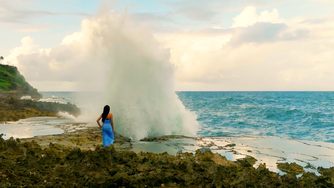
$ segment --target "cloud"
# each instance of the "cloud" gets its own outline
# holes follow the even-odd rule
[[[221,41],[216,41],[208,35],[208,39],[212,42],[211,46],[223,46],[220,48],[212,48],[205,51],[188,48],[182,48],[182,46],[192,46],[191,42],[187,45],[173,44],[173,49],[171,54],[173,63],[177,64],[176,74],[178,82],[178,89],[187,90],[333,90],[333,82],[334,66],[332,62],[334,55],[330,52],[334,46],[331,42],[317,41],[317,39],[307,40],[300,40],[286,41],[274,43],[252,44],[247,44],[240,46],[229,46],[228,44],[222,45]],[[323,49],[314,50],[316,45],[322,46]],[[183,41],[179,39],[175,39],[182,43]],[[327,47],[323,46],[325,43]]]
[[[298,26],[294,23],[287,25],[290,23],[285,23],[284,20],[279,17],[279,13],[277,9],[272,9],[271,11],[265,10],[258,13],[257,8],[252,6],[249,6],[244,8],[240,14],[233,18],[233,24],[230,30],[233,34],[232,38],[230,42],[231,45],[240,45],[246,43],[262,43],[275,42],[287,40],[295,40],[305,38],[309,35],[308,29],[295,27]]]
[[[149,27],[153,30],[157,32],[168,32],[172,30],[176,30],[176,23],[171,17],[169,14],[155,13],[142,12],[138,13],[131,13],[131,18],[137,22],[138,23],[143,24]]]
[[[281,39],[280,34],[283,31],[288,27],[284,24],[263,23],[257,23],[255,24],[250,26],[246,28],[244,28],[237,30],[232,39],[231,44],[238,45],[244,43],[248,43],[257,42],[255,43],[272,42]]]
[[[0,9],[0,22],[11,23],[28,23],[31,19],[46,16],[61,16],[59,15],[68,16],[90,16],[89,14],[82,12],[72,12],[74,13],[66,12],[56,12],[52,11],[42,10],[27,9],[26,7],[30,7],[29,6],[31,2],[29,1],[21,1],[16,0],[12,1],[0,1],[1,4]]]
[[[277,9],[274,9],[270,11],[264,10],[266,11],[261,11],[258,15],[256,7],[252,6],[248,6],[243,9],[241,13],[234,18],[233,19],[233,23],[232,27],[245,27],[250,26],[254,24],[259,22],[274,23],[280,23],[281,21],[280,17],[279,19],[279,14]]]
[[[159,36],[161,40],[167,47],[171,49],[171,60],[176,66],[177,88],[181,90],[334,90],[333,84],[334,65],[332,62],[334,55],[332,51],[334,44],[331,39],[333,36],[334,21],[330,17],[320,19],[327,21],[317,22],[308,22],[309,18],[303,18],[287,20],[278,19],[263,21],[257,17],[262,14],[257,13],[255,17],[243,23],[243,27],[239,27],[227,29],[203,30],[199,32],[194,32],[174,33],[170,35],[163,35]],[[274,11],[263,11],[269,13]]]
[[[39,51],[39,47],[34,41],[31,37],[27,36],[23,38],[22,38],[21,42],[21,46],[15,48],[10,51],[10,53],[6,59],[8,59],[8,63],[9,61],[11,65],[12,64],[16,66],[19,65],[18,57],[22,55],[25,55],[37,52]]]
[[[332,0],[310,0],[311,2],[318,3],[322,3],[326,5],[333,5],[334,3]]]
[[[76,80],[76,75],[71,73],[76,72],[77,64],[74,60],[81,57],[80,55],[73,57],[71,53],[77,53],[76,49],[71,48],[71,46],[67,45],[61,45],[57,47],[53,48],[42,48],[37,44],[34,41],[31,37],[27,36],[21,40],[21,46],[12,49],[6,59],[6,63],[17,66],[22,73],[26,78],[28,80],[37,85],[35,85],[38,89],[45,90],[75,90]],[[58,83],[53,85],[46,85],[47,82]],[[61,88],[61,86],[73,86],[70,88]]]
[[[242,0],[223,0],[225,1],[217,0],[204,1],[200,0],[190,0],[176,1],[166,0],[162,2],[168,6],[172,8],[172,16],[175,15],[181,16],[188,19],[193,21],[208,22],[216,18],[221,18],[225,13],[229,13],[234,11],[240,7],[243,7],[249,5],[261,5],[267,2],[263,0],[250,0],[246,2]]]
[[[47,30],[49,27],[46,25],[28,25],[30,26],[25,26],[18,29],[18,32],[27,33],[39,32],[45,30]]]
[[[71,34],[72,35],[65,36],[61,44],[52,48],[42,48],[37,44],[35,42],[32,37],[28,36],[24,37],[21,41],[21,45],[11,50],[6,59],[7,63],[17,66],[26,78],[28,80],[35,84],[38,89],[45,90],[74,90],[78,89],[78,77],[80,77],[80,72],[90,72],[87,70],[96,70],[93,65],[88,64],[92,55],[89,50],[95,51],[91,49],[94,41],[85,36],[90,34],[91,30],[88,29],[87,20],[84,20],[82,24],[83,31]],[[59,83],[57,84],[47,85],[46,83]],[[66,88],[62,88],[59,86],[66,86]]]
[[[81,26],[81,30],[72,34],[65,36],[60,44],[51,48],[42,48],[29,36],[23,38],[19,47],[12,49],[6,59],[8,63],[17,66],[26,78],[36,84],[37,88],[43,90],[54,90],[54,85],[47,86],[45,83],[52,83],[59,82],[58,86],[67,86],[62,90],[77,90],[83,88],[86,90],[99,90],[104,89],[103,78],[97,75],[107,74],[106,71],[110,68],[105,66],[112,58],[116,58],[123,54],[129,53],[126,50],[133,50],[131,45],[127,46],[123,41],[129,41],[135,43],[145,45],[145,48],[140,47],[140,52],[133,52],[139,57],[132,61],[137,62],[149,49],[147,43],[150,41],[142,37],[144,30],[141,25],[137,24],[136,28],[127,26],[133,22],[127,16],[121,15],[113,14],[109,17],[105,16],[99,16],[83,20]],[[158,54],[156,47],[150,51],[164,58],[165,54]],[[115,55],[110,58],[105,58],[106,55],[111,55]],[[82,76],[84,74],[91,75],[94,77]],[[131,36],[126,34],[131,32]],[[168,60],[168,57],[163,59]],[[122,45],[126,47],[121,48]]]
[[[291,28],[287,25],[283,23],[273,23],[259,22],[247,27],[245,27],[239,28],[234,30],[234,33],[230,43],[232,45],[238,45],[246,43],[263,43],[276,42],[288,40],[292,40],[305,39],[309,34],[309,30],[305,29]]]
[[[175,12],[177,15],[181,15],[189,19],[199,21],[206,21],[210,20],[220,14],[220,13],[217,9],[219,8],[215,6],[218,3],[209,3],[205,4],[206,8],[203,8],[203,6],[202,2],[196,1],[192,2],[187,3],[189,4],[178,5],[180,6],[175,10],[174,14]]]
[[[280,18],[278,9],[272,8],[260,11],[256,8],[246,7],[234,18],[234,27],[226,28],[200,28],[202,30],[157,32],[155,35],[163,46],[170,50],[170,56],[163,56],[175,65],[176,71],[177,89],[182,90],[333,90],[333,81],[334,67],[332,61],[334,57],[332,50],[334,46],[332,41],[334,24],[333,17],[310,18],[302,17],[287,19]],[[19,68],[23,70],[28,79],[38,83],[51,83],[62,80],[66,86],[74,88],[75,79],[76,73],[87,61],[99,61],[91,58],[89,54],[99,53],[93,46],[102,42],[105,38],[96,37],[92,38],[83,36],[90,36],[101,31],[88,29],[83,21],[82,31],[66,36],[60,45],[51,49],[40,49],[33,41],[26,39],[19,48],[15,48],[12,53],[20,60]],[[150,18],[150,14],[142,14],[140,19],[159,23],[159,16]],[[96,70],[94,66],[89,67],[83,71]],[[89,28],[99,27],[91,23]],[[88,85],[95,85],[87,80]],[[146,49],[145,44],[141,48]]]

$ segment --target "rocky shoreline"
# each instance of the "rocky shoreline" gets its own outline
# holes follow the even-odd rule
[[[57,116],[58,111],[67,112],[75,116],[79,115],[80,109],[76,105],[72,104],[61,104],[57,103],[43,102],[32,100],[23,100],[16,97],[12,95],[0,95],[0,122],[15,121],[22,119],[31,117],[48,116]]]
[[[255,187],[334,187],[334,168],[318,168],[319,176],[309,172],[304,172],[303,168],[294,163],[282,163],[277,166],[287,174],[280,175],[267,169],[265,164],[261,164],[256,168],[252,167],[257,160],[252,157],[248,157],[234,161],[230,161],[220,155],[205,149],[200,149],[194,153],[179,153],[172,155],[166,153],[132,152],[132,141],[117,134],[115,146],[103,149],[100,145],[101,141],[100,130],[96,128],[89,128],[58,135],[41,136],[27,139],[11,139],[5,140],[0,137],[0,187],[16,186],[53,186],[72,187],[95,186],[104,187],[108,186],[141,187]],[[159,142],[159,138],[145,140],[152,142]]]

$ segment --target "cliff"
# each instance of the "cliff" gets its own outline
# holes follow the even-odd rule
[[[80,114],[80,109],[76,105],[68,103],[68,104],[51,103],[47,102],[41,102],[37,100],[21,100],[20,97],[28,95],[35,99],[39,99],[42,97],[40,93],[36,89],[31,86],[14,66],[4,65],[0,64],[0,122],[12,121],[16,121],[20,119],[39,116],[56,116],[59,111],[67,112],[71,114],[76,116]]]
[[[4,65],[0,64],[0,93],[5,94],[10,94],[19,97],[26,95],[30,95],[33,98],[40,98],[41,96],[36,89],[31,86],[20,73],[16,67],[8,65]]]

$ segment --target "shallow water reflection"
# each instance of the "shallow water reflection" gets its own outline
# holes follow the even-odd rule
[[[59,117],[32,117],[34,118],[29,118],[20,120],[15,122],[9,122],[1,124],[0,125],[0,134],[4,134],[2,138],[7,139],[11,137],[18,138],[28,138],[36,136],[47,135],[51,135],[60,134],[64,133],[64,129],[62,129],[62,125],[63,126],[73,123],[73,120],[68,119]]]
[[[317,174],[316,167],[323,167],[328,168],[334,166],[334,144],[332,143],[308,141],[295,140],[277,137],[212,137],[192,138],[175,139],[171,138],[166,140],[161,140],[153,142],[133,142],[133,151],[137,152],[139,151],[160,153],[165,152],[174,155],[180,152],[194,152],[198,149],[204,150],[210,150],[223,156],[230,160],[234,161],[247,156],[252,156],[258,160],[254,166],[256,167],[261,163],[265,163],[269,170],[283,174],[280,170],[277,169],[277,163],[294,162],[304,167],[305,171],[313,172]]]

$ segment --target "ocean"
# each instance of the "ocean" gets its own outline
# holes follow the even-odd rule
[[[247,136],[274,136],[292,139],[317,141],[334,143],[334,92],[219,92],[199,92],[177,92],[178,96],[187,109],[196,114],[197,120],[200,125],[199,136],[208,137]],[[48,100],[56,100],[60,99],[66,102],[75,102],[74,92],[42,92],[43,96]]]
[[[198,134],[202,136],[212,136],[216,137],[225,136],[275,136],[294,139],[318,141],[329,142],[334,143],[334,92],[176,92],[186,108],[197,114],[197,120],[200,124],[201,128]]]

